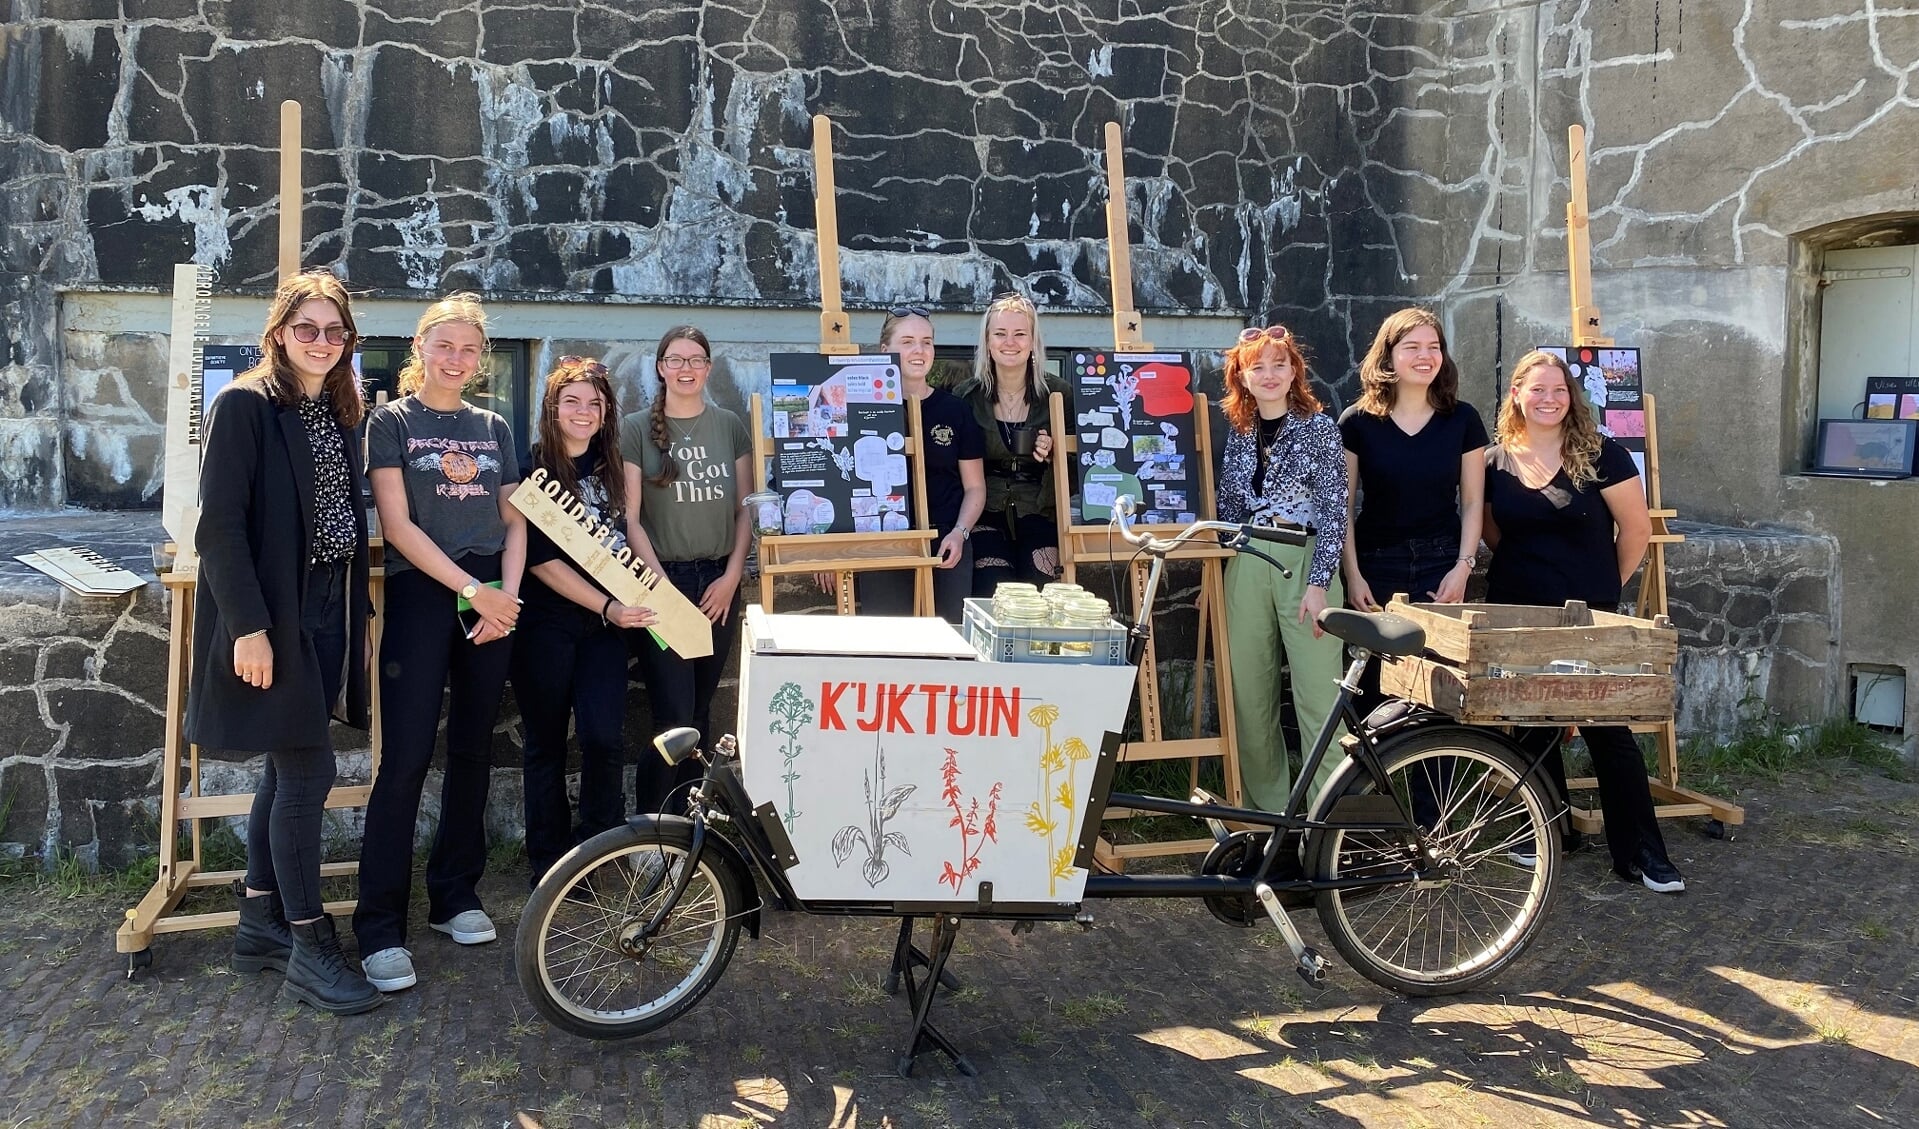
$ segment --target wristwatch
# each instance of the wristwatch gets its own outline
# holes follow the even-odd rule
[[[954,528],[953,532],[957,533],[963,541],[970,540],[971,526],[959,525]]]
[[[1459,563],[1464,563],[1470,568],[1476,567],[1476,554],[1457,558]]]
[[[469,576],[467,583],[459,591],[459,596],[469,602],[477,595],[480,585]]]

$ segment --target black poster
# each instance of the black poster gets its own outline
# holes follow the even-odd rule
[[[1919,419],[1919,377],[1906,376],[1898,377],[1885,376],[1867,378],[1865,388],[1865,419]]]
[[[786,534],[904,531],[913,527],[907,502],[908,462],[905,452],[907,413],[897,357],[890,355],[831,355],[809,354],[772,354],[767,434],[772,440],[771,488],[780,496],[779,530]],[[762,518],[763,528],[775,524]]]
[[[1097,524],[1109,520],[1115,499],[1129,493],[1140,502],[1139,521],[1145,524],[1186,524],[1197,520],[1203,507],[1199,496],[1198,439],[1194,432],[1195,381],[1192,360],[1184,353],[1117,353],[1111,350],[1077,349],[1068,354],[1065,365],[1079,447],[1076,491],[1072,499],[1074,523]]]
[[[1640,354],[1638,348],[1585,346],[1540,346],[1541,350],[1565,360],[1577,386],[1574,391],[1583,391],[1602,432],[1620,443],[1632,456],[1643,478],[1646,464],[1646,429]]]

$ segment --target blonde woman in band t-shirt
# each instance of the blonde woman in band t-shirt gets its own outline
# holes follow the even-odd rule
[[[629,644],[643,665],[656,733],[691,725],[707,740],[713,739],[711,704],[726,662],[735,648],[741,616],[739,590],[750,545],[750,514],[740,505],[744,483],[750,479],[752,446],[747,429],[737,415],[712,403],[705,395],[712,365],[710,342],[698,328],[683,324],[667,330],[656,351],[658,386],[650,409],[628,415],[621,423],[621,450],[625,463],[628,542],[636,554],[702,610],[713,625],[713,654],[687,660],[657,643],[648,631],[630,632]],[[698,762],[690,758],[676,770],[654,755],[642,755],[635,766],[635,809],[646,814],[662,810],[674,788],[698,775]]]

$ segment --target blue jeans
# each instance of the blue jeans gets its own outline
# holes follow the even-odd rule
[[[705,658],[687,659],[657,644],[645,628],[628,632],[629,644],[644,671],[654,727],[635,764],[635,811],[646,815],[662,811],[672,790],[700,775],[699,761],[691,757],[676,768],[665,763],[650,746],[651,737],[677,727],[690,726],[700,731],[703,748],[716,738],[711,716],[712,699],[737,642],[743,608],[737,590],[724,622],[712,624],[713,653]],[[696,605],[707,587],[722,576],[728,563],[723,557],[709,560],[662,561],[665,579]]]

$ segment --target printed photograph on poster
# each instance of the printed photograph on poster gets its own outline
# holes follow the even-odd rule
[[[906,411],[897,358],[889,355],[772,354],[768,420],[764,423],[774,444],[768,482],[781,499],[779,528],[788,535],[903,530],[912,526],[907,507]]]
[[[210,406],[217,395],[241,373],[251,368],[263,358],[262,349],[257,345],[231,344],[218,345],[210,344],[202,347],[203,364],[202,369],[201,404]],[[358,367],[356,352],[355,359],[356,372]]]
[[[1868,377],[1865,386],[1865,419],[1919,419],[1919,377],[1887,377]]]
[[[1198,443],[1192,425],[1195,396],[1194,368],[1189,357],[1181,353],[1120,353],[1098,349],[1074,349],[1067,356],[1065,368],[1080,447],[1072,505],[1074,522],[1096,523],[1108,520],[1114,501],[1124,493],[1140,499],[1150,523],[1167,524],[1196,520],[1182,500],[1195,494]],[[1149,483],[1177,492],[1183,502],[1177,505],[1155,504],[1142,488]]]
[[[1564,359],[1575,380],[1584,391],[1603,433],[1618,440],[1630,451],[1644,452],[1645,425],[1643,403],[1643,382],[1638,348],[1540,346],[1541,350]]]

